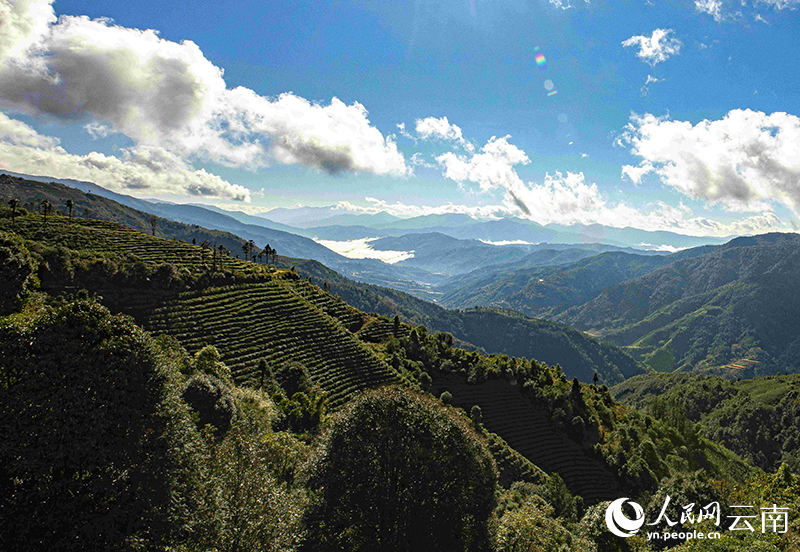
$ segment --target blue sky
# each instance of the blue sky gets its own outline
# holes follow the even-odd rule
[[[800,205],[800,102],[797,0],[600,1],[554,0],[491,2],[479,0],[396,2],[113,2],[0,0],[0,169],[93,181],[130,195],[215,204],[254,213],[274,207],[338,205],[359,213],[385,210],[400,216],[459,211],[479,216],[522,216],[544,223],[597,223],[703,235],[725,235],[795,229]]]

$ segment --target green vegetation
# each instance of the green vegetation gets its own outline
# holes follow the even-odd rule
[[[327,550],[412,551],[427,549],[448,551],[487,550],[491,548],[487,522],[493,510],[497,468],[486,446],[465,420],[430,397],[395,388],[368,392],[354,401],[334,420],[312,458],[308,486],[318,496],[308,514],[309,536],[304,549],[319,551]]]
[[[430,391],[441,400],[469,412],[476,406],[480,407],[482,427],[500,436],[514,449],[535,465],[550,473],[557,473],[563,478],[571,492],[581,496],[590,504],[627,492],[635,494],[652,491],[661,479],[684,470],[706,469],[714,478],[744,478],[752,469],[730,452],[697,435],[683,419],[657,420],[615,403],[605,386],[584,385],[567,379],[561,367],[504,355],[483,355],[452,347],[452,336],[439,332],[429,334],[422,325],[399,338],[391,337],[374,346],[400,374],[424,388],[423,379],[431,378]]]
[[[656,255],[639,255],[617,252],[599,254],[564,266],[528,268],[508,270],[490,270],[480,271],[450,280],[444,288],[447,292],[440,303],[450,308],[464,308],[476,305],[498,307],[522,312],[530,316],[551,317],[574,305],[580,305],[593,298],[604,288],[645,274],[674,261],[672,257]],[[488,272],[484,277],[481,272]]]
[[[714,376],[698,376],[690,374],[651,374],[631,379],[613,388],[612,392],[617,399],[662,419],[678,415],[684,417],[691,430],[725,446],[766,471],[775,471],[784,462],[794,471],[800,470],[800,401],[800,375],[770,376],[749,380],[733,381]]]
[[[262,283],[255,283],[185,292],[157,308],[147,320],[147,327],[153,331],[172,335],[192,354],[207,345],[215,345],[223,362],[229,366],[236,381],[256,383],[260,378],[259,362],[263,360],[275,368],[290,362],[299,363],[307,369],[311,379],[321,387],[334,407],[343,406],[355,393],[369,388],[400,381],[397,373],[379,359],[373,352],[350,333],[341,320],[358,323],[350,310],[328,295],[325,301],[310,302],[320,293],[311,290],[308,282],[276,280]],[[339,314],[340,318],[326,314],[321,307],[327,307],[330,314]]]
[[[793,290],[800,268],[800,238],[795,234],[768,234],[751,238],[738,238],[725,245],[704,250],[702,255],[678,261],[640,277],[608,287],[591,300],[562,313],[554,319],[581,329],[596,331],[619,346],[632,346],[628,350],[656,370],[663,370],[670,366],[669,355],[675,369],[744,378],[786,371],[800,372],[800,342],[797,313],[800,309],[800,300]]]
[[[193,245],[78,216],[24,212],[19,206],[15,216],[0,217],[0,272],[7,278],[0,321],[0,541],[10,550],[86,549],[198,551],[213,550],[606,550],[649,552],[666,543],[678,550],[798,550],[798,520],[782,535],[725,534],[719,542],[647,543],[642,534],[623,540],[609,534],[603,517],[609,501],[626,496],[655,511],[668,494],[677,504],[686,501],[800,508],[800,483],[796,474],[798,375],[737,382],[678,374],[651,374],[629,379],[612,391],[630,405],[615,401],[605,384],[639,370],[620,350],[526,317],[483,308],[451,315],[434,305],[405,303],[388,310],[457,324],[461,336],[480,336],[491,344],[503,334],[522,340],[535,334],[574,352],[573,362],[592,367],[582,384],[568,368],[547,360],[462,349],[458,335],[405,324],[405,314],[365,314],[326,290],[353,290],[364,300],[388,301],[389,294],[316,276],[322,288],[279,266],[215,256],[207,245]],[[706,316],[723,316],[723,307],[704,306]],[[155,233],[170,223],[159,218]],[[747,463],[719,442],[747,457]]]
[[[174,397],[178,368],[159,348],[159,344],[125,317],[112,315],[94,302],[79,301],[56,306],[29,304],[25,313],[14,316],[0,328],[0,350],[2,381],[0,388],[0,461],[2,476],[0,499],[0,536],[8,550],[119,549],[127,542],[137,542],[146,547],[157,546],[178,535],[182,493],[170,498],[171,491],[185,491],[185,458],[182,451],[192,441],[187,409]]]

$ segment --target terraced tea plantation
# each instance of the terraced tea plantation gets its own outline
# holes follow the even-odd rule
[[[192,354],[206,345],[216,345],[223,360],[231,369],[237,382],[259,381],[258,365],[261,358],[274,368],[285,362],[299,362],[307,368],[313,381],[329,394],[329,405],[334,408],[344,404],[357,392],[382,385],[401,382],[400,376],[354,336],[346,326],[354,327],[359,321],[355,311],[305,282],[275,281],[205,289],[186,293],[156,309],[146,326],[155,333],[166,333],[175,337]],[[303,295],[316,300],[316,304],[305,299]]]
[[[176,240],[171,240],[148,235],[123,225],[111,222],[87,219],[69,219],[62,216],[49,216],[46,224],[40,215],[30,215],[23,217],[19,217],[13,226],[9,220],[0,220],[0,229],[15,232],[25,239],[38,241],[51,246],[61,246],[75,250],[90,250],[107,253],[124,254],[133,262],[138,261],[148,262],[156,264],[169,263],[180,269],[185,268],[193,272],[206,271],[211,264],[212,254],[210,248],[205,250],[200,246]],[[223,259],[224,268],[242,271],[262,271],[267,275],[267,266],[247,262],[224,254]]]
[[[547,473],[556,472],[562,477],[573,494],[579,494],[590,504],[613,498],[620,491],[615,477],[598,462],[588,457],[582,449],[556,429],[551,420],[551,413],[534,407],[520,392],[518,387],[505,380],[489,380],[479,385],[469,385],[463,377],[453,374],[443,374],[434,381],[435,395],[446,390],[452,394],[454,404],[468,411],[474,404],[481,407],[484,425],[488,430],[501,435],[509,445]]]

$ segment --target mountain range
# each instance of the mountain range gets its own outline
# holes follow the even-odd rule
[[[722,241],[624,229],[543,226],[516,218],[482,222],[463,215],[432,215],[402,220],[387,214],[350,215],[335,209],[275,210],[281,222],[266,220],[270,212],[255,216],[203,206],[146,201],[111,192],[88,182],[62,181],[68,186],[117,201],[141,212],[222,233],[253,241],[259,249],[269,244],[281,255],[309,270],[308,275],[329,281],[364,309],[403,314],[404,318],[450,332],[457,338],[489,352],[535,356],[553,362],[546,354],[526,348],[501,349],[492,339],[466,330],[474,319],[517,313],[529,336],[542,331],[529,317],[546,318],[622,347],[652,369],[712,372],[738,378],[781,371],[800,371],[800,324],[795,315],[800,304],[789,291],[800,272],[796,234],[775,234]],[[345,234],[351,230],[371,237],[362,244],[373,253],[399,252],[408,254],[398,262],[349,258],[318,243],[320,229]],[[634,248],[632,242],[667,245],[687,248],[674,253]],[[449,311],[428,303],[422,308],[405,295],[392,296],[389,287],[454,310]],[[377,294],[368,286],[353,292],[351,282],[374,284],[383,290]],[[133,226],[147,232],[147,221],[140,215]],[[562,239],[562,243],[533,243],[543,238]],[[580,379],[592,377],[587,362]],[[310,226],[314,222],[338,222],[329,226]],[[512,324],[503,343],[515,334]],[[0,187],[0,193],[10,197],[10,189]],[[601,238],[605,243],[580,243]],[[635,371],[624,369],[621,378]],[[297,229],[285,223],[306,225]]]

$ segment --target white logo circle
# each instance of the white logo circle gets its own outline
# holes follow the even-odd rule
[[[623,504],[628,501],[628,497],[615,500],[608,506],[605,517],[607,526],[614,535],[625,538],[633,536],[641,528],[644,523],[644,514],[643,509],[637,502],[629,501],[635,512],[635,519],[630,519],[623,513],[622,508]]]

